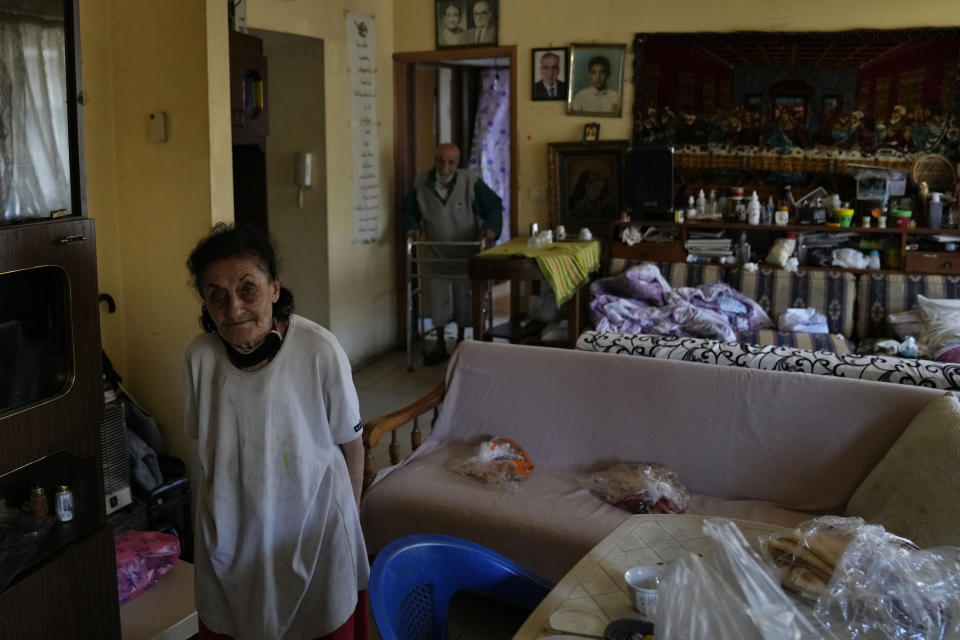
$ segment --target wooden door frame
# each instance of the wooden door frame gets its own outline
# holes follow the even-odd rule
[[[491,58],[505,58],[509,60],[510,80],[509,113],[511,128],[510,161],[511,165],[510,186],[510,199],[511,205],[510,226],[511,238],[518,235],[516,208],[518,199],[517,158],[517,45],[506,46],[430,51],[394,53],[393,57],[394,63],[394,92],[395,98],[394,121],[394,176],[393,195],[395,218],[394,245],[396,249],[395,266],[395,285],[397,304],[397,345],[402,348],[405,344],[407,326],[405,299],[405,237],[401,217],[403,199],[407,190],[411,188],[417,172],[412,121],[414,114],[414,71],[417,64],[442,64],[446,62]]]

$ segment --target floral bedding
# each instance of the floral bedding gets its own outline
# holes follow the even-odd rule
[[[589,305],[591,322],[598,331],[610,332],[665,335],[679,337],[701,337],[734,342],[739,331],[766,329],[774,326],[766,312],[753,300],[722,282],[713,282],[694,287],[672,288],[654,264],[642,264],[631,268],[617,276],[596,280],[590,287],[593,298]]]

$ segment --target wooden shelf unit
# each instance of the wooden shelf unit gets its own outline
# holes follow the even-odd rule
[[[852,226],[844,227],[804,224],[777,225],[719,221],[687,221],[680,223],[669,220],[634,220],[613,222],[611,226],[609,257],[636,260],[663,261],[685,261],[687,253],[685,247],[690,231],[719,231],[778,234],[791,232],[804,233],[853,233],[864,235],[898,236],[902,268],[895,269],[867,270],[801,265],[800,270],[841,270],[856,273],[929,273],[949,275],[960,275],[960,252],[951,252],[920,250],[907,250],[911,237],[939,235],[955,235],[960,239],[960,229],[902,228],[888,227],[884,228]],[[666,228],[679,229],[679,242],[642,242],[629,247],[619,239],[622,229],[631,226]]]

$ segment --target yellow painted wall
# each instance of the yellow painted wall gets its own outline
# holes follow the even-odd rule
[[[198,331],[199,300],[190,286],[185,263],[187,254],[214,222],[233,218],[227,7],[225,0],[167,0],[163,5],[129,0],[80,0],[80,24],[83,61],[83,85],[90,101],[84,110],[89,215],[97,221],[100,290],[114,295],[119,311],[111,316],[101,307],[102,342],[131,393],[159,420],[170,452],[193,464],[193,444],[182,436],[181,362],[185,346]],[[352,245],[352,188],[346,60],[346,8],[378,17],[378,51],[383,189],[382,202],[389,204],[392,174],[392,3],[388,0],[344,0],[340,2],[304,0],[247,0],[249,26],[323,38],[326,57],[325,82],[329,88],[326,113],[328,209],[330,324],[355,363],[386,349],[393,343],[395,329],[392,284],[391,216],[384,214],[383,243],[360,247]],[[161,145],[147,138],[148,113],[163,110],[169,117],[169,140]]]
[[[396,333],[392,242],[394,218],[391,211],[393,160],[393,86],[391,57],[393,49],[393,3],[389,0],[246,0],[248,27],[315,37],[324,40],[324,66],[326,137],[327,260],[329,276],[329,324],[353,363],[363,362],[393,346]],[[353,245],[353,173],[351,155],[349,76],[347,70],[347,28],[345,16],[347,10],[375,16],[376,26],[378,115],[380,120],[381,238],[377,244]]]
[[[956,0],[931,0],[921,3],[908,3],[897,0],[812,0],[804,3],[793,0],[674,0],[670,3],[653,0],[500,0],[500,45],[518,45],[518,121],[517,125],[518,229],[525,229],[530,222],[548,222],[547,201],[530,199],[531,190],[547,190],[546,149],[549,142],[580,141],[584,123],[593,120],[601,122],[601,139],[629,139],[632,122],[630,110],[634,93],[630,76],[633,56],[628,54],[622,118],[566,116],[564,103],[530,101],[531,47],[567,46],[571,43],[623,43],[629,50],[635,32],[769,30],[786,31],[959,25],[960,5]],[[395,0],[395,45],[397,51],[421,51],[434,49],[434,0]]]
[[[115,296],[118,313],[107,316],[105,304],[101,308],[103,344],[132,394],[155,415],[163,427],[169,450],[191,462],[193,446],[182,436],[181,365],[185,345],[198,331],[199,302],[188,284],[185,260],[190,249],[215,220],[232,218],[230,135],[227,89],[227,24],[225,3],[216,2],[209,12],[205,3],[194,0],[169,0],[160,11],[155,4],[122,0],[83,0],[80,4],[83,86],[89,98],[84,114],[89,215],[97,221],[100,290]],[[150,142],[147,133],[148,113],[164,110],[169,120],[169,140],[162,144]]]

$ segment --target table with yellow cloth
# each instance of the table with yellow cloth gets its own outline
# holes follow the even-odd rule
[[[574,346],[580,331],[580,289],[589,282],[590,274],[600,267],[600,243],[596,240],[581,242],[558,242],[537,247],[527,245],[527,238],[516,238],[474,255],[469,261],[469,270],[473,291],[473,316],[474,336],[494,337],[482,332],[484,313],[483,307],[485,283],[490,280],[507,280],[511,282],[511,325],[502,336],[513,340],[523,334],[517,310],[519,297],[514,283],[521,280],[545,280],[553,291],[559,305],[569,302],[568,309],[570,347]]]

